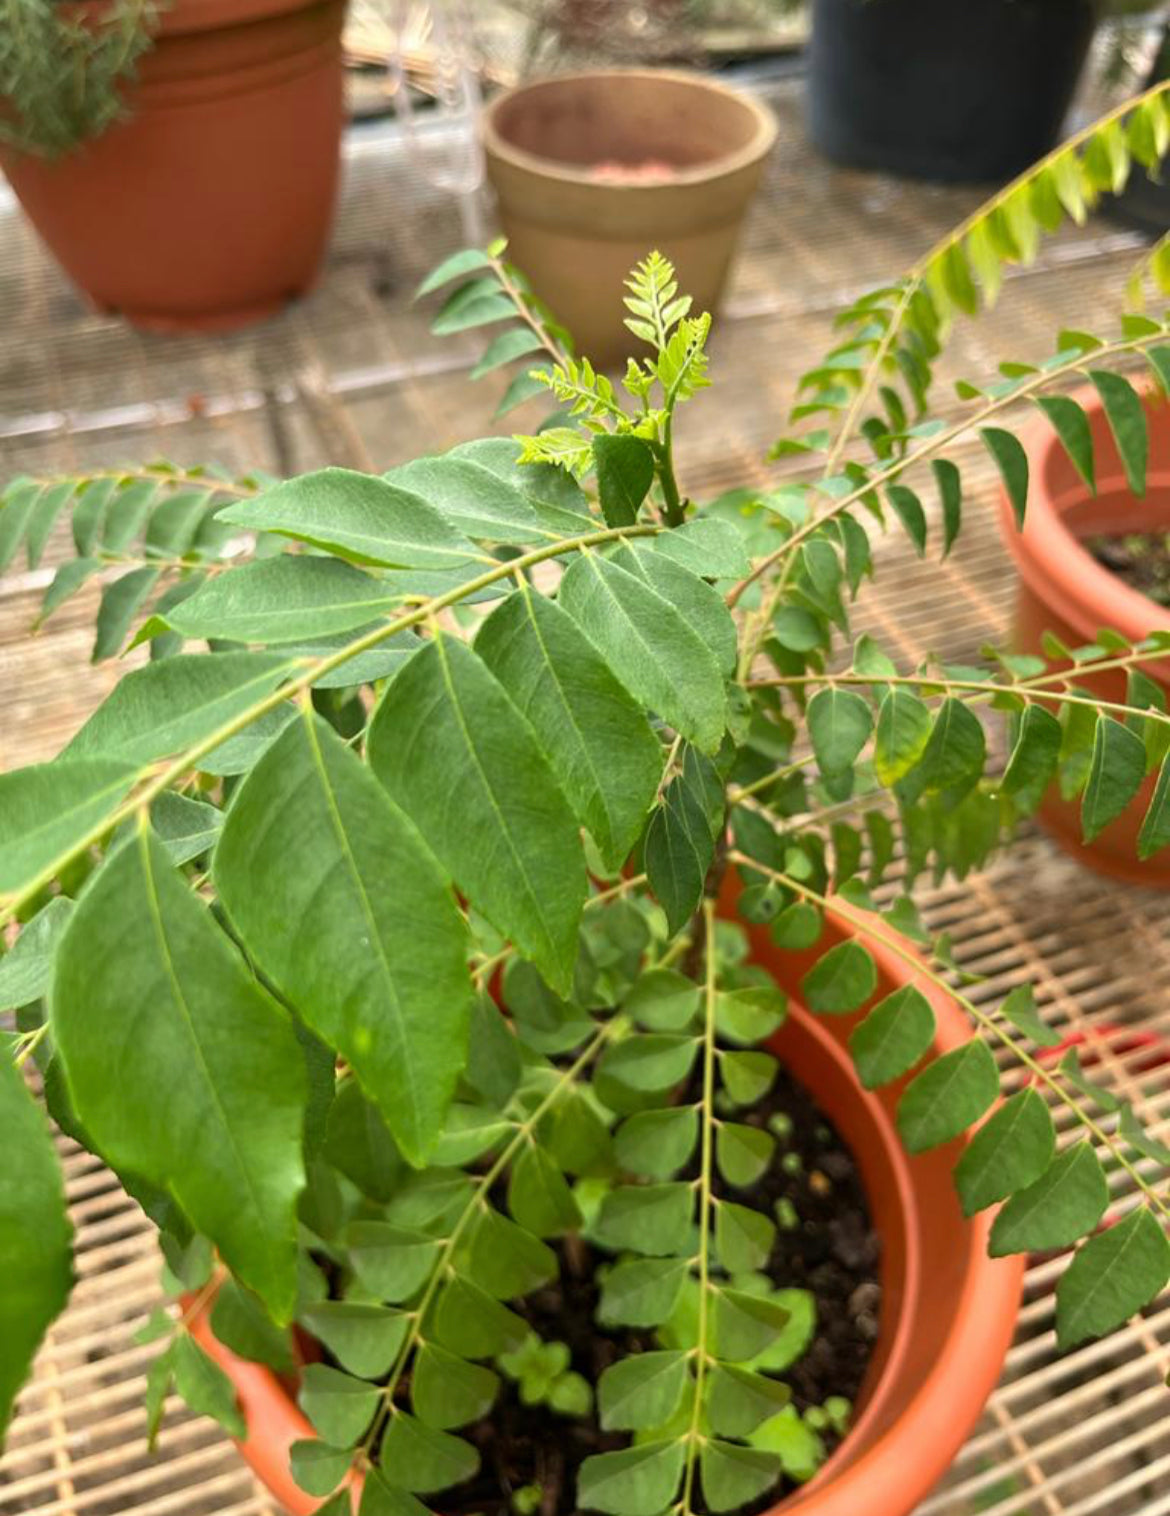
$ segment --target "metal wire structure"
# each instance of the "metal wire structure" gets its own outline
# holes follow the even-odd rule
[[[498,389],[465,381],[476,345],[436,341],[410,294],[420,274],[459,243],[460,211],[426,173],[427,134],[445,128],[421,123],[413,157],[392,128],[367,129],[349,140],[343,201],[328,274],[317,294],[263,329],[224,339],[151,340],[83,310],[11,205],[0,199],[0,467],[40,474],[157,456],[291,472],[328,462],[383,467],[486,431]],[[79,1281],[70,1307],[49,1335],[0,1462],[0,1513],[69,1516],[281,1516],[216,1427],[169,1402],[157,1453],[147,1453],[141,1397],[153,1347],[135,1345],[134,1334],[158,1299],[156,1254],[147,1221],[93,1158],[62,1142],[78,1248]],[[832,313],[863,287],[901,271],[979,199],[977,192],[914,187],[830,169],[804,146],[795,84],[768,89],[784,125],[712,350],[716,388],[693,404],[679,443],[683,486],[699,497],[776,478],[762,463],[801,370],[825,347]],[[974,879],[928,890],[920,903],[931,929],[950,932],[963,967],[987,976],[970,993],[989,1002],[1029,980],[1050,1023],[1083,1039],[1082,1060],[1130,1101],[1151,1133],[1170,1139],[1170,900],[1088,874],[1035,834]],[[1053,1290],[1063,1259],[1033,1259],[1016,1342],[986,1414],[943,1485],[917,1516],[1170,1516],[1170,1295],[1110,1339],[1057,1358],[1051,1330]],[[992,469],[969,448],[967,526],[957,552],[941,568],[892,538],[877,545],[879,575],[861,601],[856,623],[909,665],[929,651],[969,662],[984,641],[1009,637],[1014,584],[994,523]],[[96,590],[77,597],[35,637],[28,635],[48,568],[0,580],[0,762],[5,768],[52,755],[122,671],[87,663]],[[1116,308],[1141,239],[1101,221],[1055,240],[1038,268],[1012,277],[995,315],[958,333],[946,366],[949,376],[984,368],[991,357],[1035,358],[1049,352],[1057,329]],[[1114,1209],[1122,1212],[1134,1197],[1124,1174],[1112,1175]]]

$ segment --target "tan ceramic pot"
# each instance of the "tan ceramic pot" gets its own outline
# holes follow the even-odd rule
[[[103,310],[121,313],[137,325],[155,330],[230,329],[273,313],[313,283],[323,257],[335,199],[343,109],[341,34],[346,0],[177,0],[163,11],[156,43],[142,60],[128,99],[129,118],[54,163],[8,149],[0,150],[0,162],[28,216],[73,281]]]
[[[485,110],[483,132],[488,175],[498,198],[500,222],[510,245],[509,255],[572,335],[579,351],[598,365],[611,365],[646,347],[624,329],[623,281],[635,263],[655,247],[676,263],[681,291],[692,294],[696,311],[716,309],[746,214],[777,131],[772,112],[755,100],[707,78],[680,72],[630,69],[559,76],[502,93]]]

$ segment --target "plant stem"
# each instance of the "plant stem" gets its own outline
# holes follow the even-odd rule
[[[655,450],[657,472],[663,495],[663,515],[666,526],[672,528],[682,525],[685,520],[685,503],[681,498],[674,472],[672,448],[672,412],[668,411],[664,420],[661,441]]]
[[[883,684],[914,687],[938,686],[924,694],[923,698],[937,698],[961,691],[980,696],[993,696],[1009,693],[1055,703],[1085,706],[1126,716],[1147,718],[1163,724],[1170,724],[1170,714],[1155,707],[1137,707],[1061,690],[1048,690],[1041,684],[1026,680],[1007,684],[985,681],[953,679],[942,676],[884,676],[851,673],[779,676],[750,681],[751,687],[818,684],[824,686]],[[1166,660],[1167,650],[1161,650],[1150,656]],[[1048,676],[1049,682],[1069,675]],[[1087,671],[1096,673],[1098,666],[1089,665]],[[1114,662],[1111,667],[1125,666]]]
[[[543,323],[534,315],[522,293],[509,275],[505,262],[499,258],[491,258],[489,261],[495,275],[507,297],[511,300],[519,316],[539,340],[545,353],[558,365],[564,364],[568,356],[555,341]]]
[[[916,294],[923,286],[930,267],[953,247],[958,246],[969,232],[1003,206],[1014,193],[1027,183],[1038,180],[1059,157],[1082,146],[1104,128],[1170,88],[1170,83],[1163,81],[1137,97],[1131,98],[1063,141],[1046,156],[1027,168],[994,194],[936,243],[914,264],[905,277],[902,295],[886,329],[877,345],[827,457],[822,477],[833,475],[852,437],[862,409],[870,397],[900,331],[902,322]]]
[[[733,805],[754,796],[760,792],[807,767],[815,761],[815,755],[811,753],[803,757],[778,768],[749,784],[742,786],[733,785],[728,788],[727,795],[728,804]],[[753,686],[760,682],[753,680]]]
[[[521,1148],[529,1141],[541,1120],[557,1103],[608,1041],[629,1026],[624,1016],[615,1016],[599,1028],[583,1050],[526,1118],[516,1126],[513,1136],[477,1182],[471,1196],[447,1238],[443,1242],[418,1304],[410,1311],[411,1325],[382,1394],[378,1412],[358,1451],[367,1460],[388,1418],[394,1414],[393,1398],[414,1350],[421,1340],[423,1323],[439,1289],[451,1270],[451,1260],[460,1241],[493,1187]]]
[[[1160,331],[1101,345],[1090,354],[1080,353],[1063,364],[1039,371],[1013,387],[1010,393],[990,399],[976,411],[928,439],[918,448],[867,477],[865,482],[837,500],[821,515],[812,517],[763,558],[728,592],[727,603],[733,609],[749,586],[768,572],[776,563],[794,553],[795,549],[825,524],[856,504],[865,496],[898,476],[915,464],[929,458],[964,434],[1019,400],[1068,375],[1081,371],[1090,359],[1096,364],[1106,357],[1138,352],[1166,339],[1166,331]],[[759,626],[741,662],[753,659],[773,614],[784,579],[779,586],[773,586],[757,614]]]
[[[983,1010],[923,960],[922,955],[898,934],[876,927],[861,914],[838,899],[830,899],[801,882],[737,851],[729,854],[731,861],[759,873],[846,921],[862,935],[888,948],[924,978],[954,1001],[976,1024],[994,1038],[1038,1080],[1051,1090],[1081,1124],[1110,1154],[1125,1171],[1143,1194],[1165,1217],[1170,1218],[1170,1209],[1124,1153],[1111,1134],[1107,1133],[1085,1108],[1080,1099],[1066,1090],[1061,1080],[1009,1034],[994,1015]]]
[[[680,1509],[684,1516],[692,1516],[695,1479],[699,1452],[704,1439],[701,1431],[706,1373],[709,1359],[708,1338],[710,1315],[710,1235],[713,1200],[714,1110],[716,1047],[715,1023],[716,981],[715,901],[708,896],[703,903],[705,966],[701,1156],[697,1183],[699,1194],[698,1251],[694,1259],[698,1269],[699,1297],[696,1354],[691,1421],[687,1435],[686,1466]]]

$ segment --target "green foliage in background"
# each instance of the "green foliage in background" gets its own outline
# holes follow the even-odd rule
[[[849,1041],[866,1088],[905,1078],[897,1122],[912,1153],[975,1131],[954,1172],[965,1212],[998,1206],[991,1251],[1076,1248],[1056,1295],[1060,1346],[1110,1331],[1153,1298],[1170,1277],[1164,1145],[1082,1069],[1026,986],[994,1004],[925,928],[909,895],[917,879],[975,870],[1052,788],[1080,801],[1086,838],[1124,813],[1153,779],[1138,846],[1145,857],[1170,844],[1170,712],[1142,666],[1169,656],[1168,633],[1131,645],[1112,632],[1038,658],[987,647],[976,664],[902,667],[850,621],[881,528],[904,530],[922,556],[951,551],[967,504],[953,443],[980,437],[1022,520],[1032,483],[1015,429],[1032,408],[1044,413],[1087,483],[1098,465],[1073,380],[1096,386],[1133,489],[1144,489],[1149,427],[1170,387],[1170,328],[1135,298],[1168,282],[1164,248],[1145,263],[1117,328],[1058,333],[1051,360],[960,385],[958,418],[937,416],[930,383],[949,327],[993,299],[1004,273],[1138,164],[1154,169],[1170,147],[1170,97],[1159,89],[1080,136],[991,201],[898,283],[864,296],[839,317],[840,341],[807,375],[777,456],[794,468],[775,488],[691,501],[674,473],[674,428],[708,383],[708,316],[692,311],[667,259],[651,253],[628,280],[629,324],[644,350],[616,383],[579,357],[498,246],[455,254],[424,286],[444,295],[434,329],[491,336],[477,374],[522,363],[509,398],[549,395],[558,411],[533,435],[484,438],[372,477],[333,467],[283,482],[156,466],[68,480],[17,479],[0,507],[0,564],[38,560],[54,525],[69,519],[74,549],[47,591],[47,615],[92,575],[103,583],[95,658],[150,647],[55,760],[0,776],[0,1010],[12,1013],[0,1098],[10,1151],[0,1189],[4,1410],[69,1289],[69,1230],[48,1124],[19,1069],[37,1066],[47,1113],[115,1171],[160,1229],[172,1291],[189,1302],[145,1329],[161,1344],[147,1393],[153,1429],[169,1386],[238,1433],[232,1387],[188,1332],[202,1306],[222,1343],[281,1372],[296,1362],[294,1325],[327,1350],[301,1374],[300,1403],[318,1435],[292,1448],[294,1477],[342,1516],[351,1469],[365,1473],[361,1513],[417,1512],[478,1472],[480,1451],[464,1431],[489,1414],[506,1380],[523,1402],[629,1440],[582,1463],[576,1499],[583,1509],[629,1516],[739,1510],[787,1477],[809,1478],[849,1414],[836,1399],[798,1415],[784,1379],[815,1330],[814,1302],[770,1273],[778,1224],[757,1187],[781,1158],[761,1111],[779,1068],[771,1043],[789,1008],[753,949],[807,954],[799,997],[814,1015],[854,1017]],[[557,1333],[535,1333],[523,1303],[583,1266],[597,1290],[597,1330],[641,1341],[592,1381]],[[949,997],[970,1018],[972,1041],[935,1055],[936,1010]],[[1104,669],[1126,672],[1126,699],[1101,701],[1080,681]],[[1115,1171],[1127,1174],[1133,1204],[1102,1229]]]
[[[68,6],[49,0],[0,0],[0,96],[6,107],[0,117],[0,142],[30,153],[55,159],[100,134],[124,114],[124,87],[133,80],[137,61],[150,48],[153,31],[166,0],[110,0],[98,6]]]

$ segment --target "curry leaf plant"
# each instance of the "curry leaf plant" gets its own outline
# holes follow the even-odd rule
[[[160,1346],[147,1389],[152,1432],[169,1386],[240,1434],[232,1386],[190,1331],[201,1320],[233,1352],[288,1373],[307,1331],[324,1355],[300,1371],[299,1401],[316,1434],[291,1449],[293,1477],[329,1512],[418,1512],[477,1475],[484,1438],[469,1434],[505,1395],[596,1433],[568,1502],[615,1516],[735,1510],[814,1470],[848,1414],[838,1397],[799,1412],[784,1378],[815,1332],[815,1301],[778,1271],[778,1224],[766,1186],[784,1138],[766,1118],[788,999],[759,961],[765,943],[809,1013],[849,1022],[860,1086],[903,1081],[897,1123],[911,1153],[969,1134],[954,1175],[965,1213],[997,1207],[991,1250],[1075,1249],[1055,1302],[1061,1346],[1110,1331],[1155,1297],[1169,1276],[1163,1142],[1084,1071],[1025,986],[992,1005],[925,930],[909,895],[918,877],[974,870],[1052,788],[1081,803],[1086,837],[1140,804],[1142,856],[1170,845],[1170,712],[1144,667],[1170,657],[1170,635],[1049,647],[1046,659],[988,648],[979,664],[902,667],[849,623],[879,525],[898,525],[921,552],[949,552],[962,525],[963,481],[951,445],[981,437],[1021,518],[1030,488],[1015,425],[1038,407],[1089,484],[1097,473],[1091,432],[1068,384],[1087,376],[1100,394],[1133,489],[1143,488],[1149,423],[1170,380],[1170,330],[1162,317],[1129,310],[1116,331],[1059,333],[1050,360],[962,386],[959,413],[933,414],[929,380],[952,318],[993,297],[1001,272],[1138,163],[1155,168],[1170,142],[1167,95],[1155,91],[1075,140],[993,200],[908,276],[845,312],[842,341],[803,381],[792,432],[776,449],[802,470],[768,491],[692,501],[674,471],[674,428],[708,383],[708,315],[692,310],[668,260],[653,252],[629,276],[628,325],[642,352],[616,381],[592,367],[495,247],[456,253],[426,283],[439,333],[483,329],[490,341],[477,374],[520,364],[509,399],[546,395],[557,410],[533,436],[476,440],[373,477],[331,467],[286,482],[153,465],[76,479],[17,479],[0,508],[0,563],[37,559],[66,519],[74,542],[47,594],[46,615],[91,576],[103,585],[95,656],[148,647],[56,759],[0,777],[0,1010],[6,1015],[0,1108],[10,1147],[0,1184],[0,1396],[4,1416],[70,1286],[70,1234],[49,1122],[108,1164],[158,1227],[177,1305],[144,1329]],[[565,1272],[589,1277],[612,1353],[600,1375],[529,1308]],[[949,996],[970,1018],[972,1040],[938,1055],[934,1011]],[[1099,699],[1084,681],[1107,670],[1129,679],[1125,699]],[[1100,1228],[1118,1172],[1133,1196],[1114,1226]],[[545,1493],[526,1484],[514,1508],[539,1510]]]

